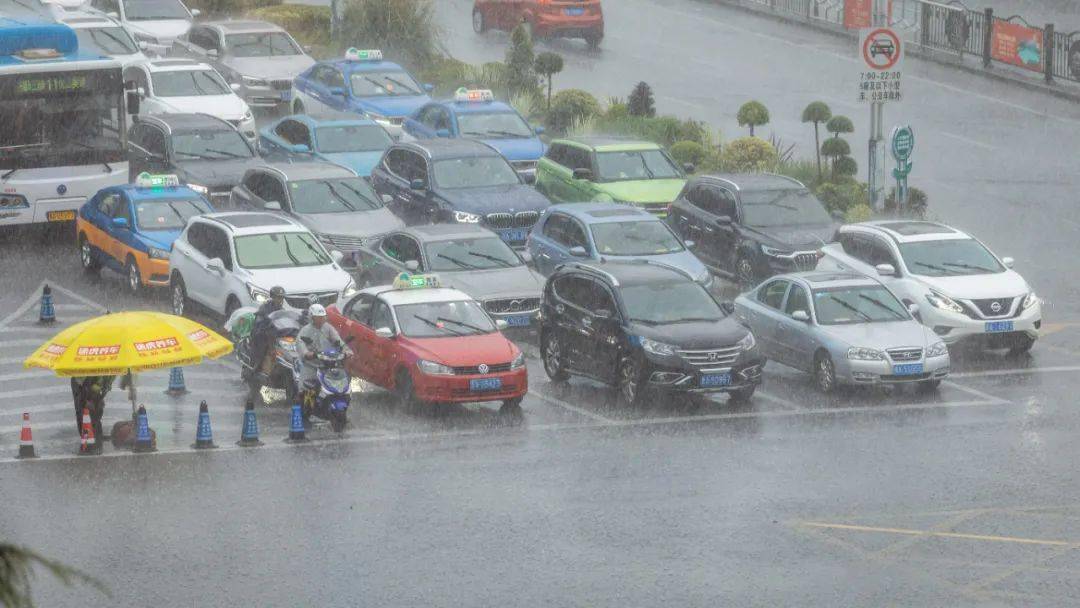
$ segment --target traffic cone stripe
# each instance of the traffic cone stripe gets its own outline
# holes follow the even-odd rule
[[[264,444],[259,439],[258,425],[253,402],[249,400],[245,406],[244,417],[241,438],[236,444],[242,447],[256,447]]]
[[[35,458],[36,456],[32,437],[32,433],[30,425],[30,416],[29,412],[23,412],[23,424],[20,435],[20,441],[19,452],[17,458]]]
[[[89,408],[85,407],[83,409],[80,451],[80,455],[96,454],[99,453],[91,419]]]
[[[200,404],[200,411],[198,416],[196,440],[192,447],[196,449],[200,449],[215,448],[212,437],[212,432],[207,402],[203,401]]]
[[[51,289],[48,285],[45,285],[43,289],[39,318],[39,323],[53,323],[56,319],[52,298]]]

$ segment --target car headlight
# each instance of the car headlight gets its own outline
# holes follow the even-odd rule
[[[781,257],[790,256],[793,252],[791,251],[774,248],[763,245],[761,245],[761,249],[764,254],[773,257]]]
[[[453,370],[449,367],[445,365],[431,361],[421,359],[417,363],[418,367],[423,373],[431,375],[453,375]]]
[[[254,86],[263,87],[268,86],[268,83],[262,79],[245,76],[241,76],[242,81],[245,86],[256,87]]]
[[[242,118],[242,121],[245,122],[253,120],[253,115],[252,111],[250,109],[246,110]]]
[[[858,360],[869,361],[884,360],[884,356],[881,351],[875,349],[862,347],[851,347],[847,353],[847,358],[850,360]]]
[[[270,298],[269,292],[258,287],[248,282],[247,286],[251,299],[258,304],[266,303]]]
[[[354,280],[350,279],[343,291],[343,298],[349,298],[356,294],[359,290],[357,285]]]
[[[1038,297],[1033,291],[1026,295],[1022,302],[1021,307],[1022,310],[1025,310],[1036,304],[1040,302]]]
[[[188,183],[187,186],[188,187],[197,193],[205,196],[209,194],[209,189],[205,186],[198,184],[192,183]]]
[[[675,356],[675,347],[672,345],[656,341],[648,338],[642,337],[640,341],[642,348],[648,353],[660,356]]]
[[[743,350],[748,350],[754,348],[756,345],[756,339],[752,333],[748,332],[744,337],[737,342],[736,346]]]
[[[962,306],[947,296],[932,292],[925,295],[930,304],[936,308],[947,311],[961,314],[965,311]]]
[[[456,222],[461,223],[479,223],[482,218],[478,215],[461,211],[454,211],[454,218]]]
[[[152,259],[168,259],[170,256],[170,252],[164,249],[153,247],[148,247],[148,256]]]
[[[517,356],[513,360],[510,365],[510,369],[519,369],[525,367],[525,357],[523,352],[519,352]]]
[[[943,356],[948,354],[947,346],[944,342],[940,341],[931,345],[926,351],[926,356],[927,358]]]

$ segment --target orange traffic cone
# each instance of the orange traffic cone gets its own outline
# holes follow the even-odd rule
[[[89,409],[84,407],[83,410],[81,442],[79,455],[95,455],[101,453],[101,448],[97,444],[89,411]]]
[[[19,451],[17,458],[20,459],[35,458],[36,456],[32,437],[32,433],[30,425],[30,416],[28,412],[23,412],[23,424],[21,432]]]

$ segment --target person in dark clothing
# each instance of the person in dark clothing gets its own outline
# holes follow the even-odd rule
[[[265,376],[270,372],[266,357],[271,341],[270,330],[272,326],[269,317],[273,313],[288,307],[285,298],[285,290],[278,285],[270,289],[270,299],[262,304],[257,311],[251,338],[251,356],[252,368],[261,375],[265,382]]]
[[[74,404],[77,433],[81,436],[82,430],[82,414],[83,408],[88,408],[96,441],[101,442],[103,438],[102,419],[105,402],[105,397],[112,387],[115,376],[71,377],[71,385]]]

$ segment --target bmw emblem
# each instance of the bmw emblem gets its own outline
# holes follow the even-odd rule
[[[1002,308],[1002,304],[998,301],[993,301],[990,305],[991,312],[998,313],[1000,312]]]
[[[67,186],[63,184],[61,184],[57,186],[56,190],[59,195],[63,195],[66,194],[67,190]]]
[[[488,373],[490,368],[487,364],[481,364],[478,366],[478,370],[480,374],[484,374]]]

